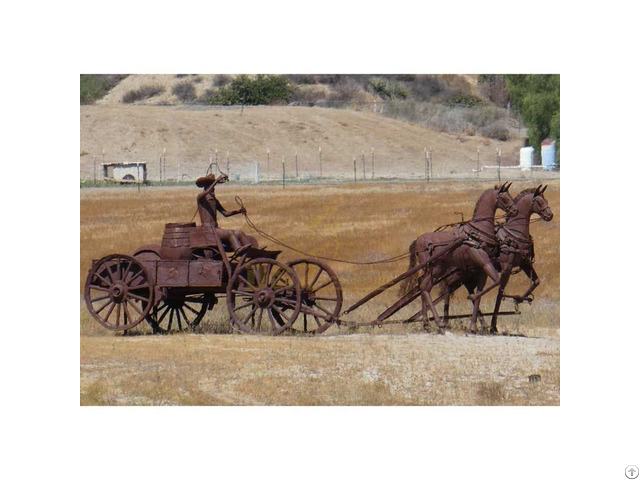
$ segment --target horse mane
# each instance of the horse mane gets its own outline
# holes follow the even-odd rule
[[[517,203],[521,198],[527,194],[531,193],[535,193],[538,187],[531,187],[533,188],[529,188],[522,191],[514,198],[514,202],[516,202]],[[544,195],[541,196],[544,198]]]
[[[482,203],[485,196],[489,193],[493,192],[496,188],[491,188],[486,190],[481,194],[481,195],[476,203],[472,217],[475,217],[477,213],[478,208]]]

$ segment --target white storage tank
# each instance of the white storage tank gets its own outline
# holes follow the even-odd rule
[[[555,170],[556,166],[556,144],[554,140],[550,139],[545,139],[541,145],[541,149],[542,165],[545,170],[550,171]]]
[[[534,149],[532,146],[526,146],[520,149],[520,166],[522,171],[530,171],[533,165]]]

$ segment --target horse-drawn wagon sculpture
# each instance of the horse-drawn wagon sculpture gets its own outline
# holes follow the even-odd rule
[[[94,261],[86,279],[84,296],[89,313],[107,329],[126,332],[146,320],[156,333],[195,328],[209,311],[224,297],[231,325],[240,332],[277,335],[287,330],[319,334],[335,323],[358,325],[343,318],[381,293],[403,281],[400,298],[368,325],[378,325],[420,297],[422,308],[405,322],[434,320],[441,332],[447,325],[450,293],[464,285],[474,306],[469,329],[474,332],[477,317],[485,325],[479,309],[480,298],[493,288],[500,287],[490,330],[495,333],[500,304],[512,269],[520,267],[533,282],[523,296],[510,296],[519,302],[532,300],[529,296],[539,282],[532,266],[533,246],[528,234],[530,215],[535,212],[548,222],[553,216],[540,187],[524,191],[514,200],[506,183],[484,192],[480,198],[470,221],[453,224],[452,230],[422,234],[411,246],[409,253],[395,257],[392,261],[409,257],[411,262],[407,271],[364,297],[342,312],[342,288],[338,277],[328,264],[317,258],[305,258],[285,263],[278,260],[280,251],[260,248],[255,239],[240,232],[219,229],[215,218],[216,210],[227,216],[246,212],[240,200],[240,210],[227,212],[212,194],[215,183],[226,181],[226,177],[207,176],[197,180],[204,190],[198,198],[201,223],[166,223],[161,245],[143,245],[133,255],[113,254]],[[514,221],[495,226],[496,209],[502,209]],[[429,292],[437,285],[445,287],[441,295],[433,300]],[[435,305],[445,301],[444,314],[439,314]],[[493,282],[484,288],[488,278]]]

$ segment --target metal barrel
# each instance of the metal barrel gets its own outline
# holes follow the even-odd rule
[[[166,223],[161,246],[161,255],[163,259],[170,259],[174,260],[181,259],[188,259],[190,252],[190,235],[196,226],[194,222],[190,223]]]

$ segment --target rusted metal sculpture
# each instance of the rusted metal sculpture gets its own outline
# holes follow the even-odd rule
[[[507,218],[504,224],[496,226],[496,238],[499,243],[499,248],[492,257],[492,261],[501,273],[500,284],[492,317],[490,333],[497,333],[497,319],[503,298],[513,298],[517,303],[530,302],[534,299],[530,295],[540,282],[533,266],[534,258],[534,243],[529,233],[531,215],[536,214],[545,221],[552,221],[553,214],[543,194],[547,187],[541,185],[535,188],[526,189],[520,192],[515,199],[516,214]],[[457,273],[446,280],[446,294],[444,308],[444,317],[448,317],[450,295],[463,284],[471,296],[475,292],[483,289],[487,279],[486,273],[480,270]],[[522,295],[505,295],[505,289],[515,268],[520,268],[531,281],[530,286]]]
[[[422,316],[426,319],[430,310],[441,333],[447,324],[437,312],[434,301],[431,297],[431,291],[435,285],[443,281],[453,274],[463,275],[467,272],[480,269],[493,281],[489,286],[469,296],[474,306],[469,329],[475,333],[480,299],[485,294],[500,285],[500,275],[492,263],[492,257],[498,246],[495,234],[495,213],[498,208],[505,211],[508,216],[516,214],[515,203],[508,191],[510,184],[506,183],[483,192],[477,203],[471,220],[450,231],[438,231],[423,234],[410,245],[410,271],[417,263],[425,265],[422,275],[419,280],[419,287],[412,286],[412,279],[408,277],[401,289],[402,299],[412,299],[419,294],[422,301]]]
[[[334,271],[327,265],[315,259],[301,259],[285,264],[276,260],[280,252],[259,248],[256,239],[239,231],[222,230],[217,224],[216,211],[226,216],[246,213],[244,207],[230,212],[224,209],[214,196],[215,185],[226,182],[226,176],[209,176],[198,179],[197,185],[204,190],[198,197],[198,210],[202,223],[199,227],[194,223],[166,223],[162,243],[140,247],[133,255],[109,255],[92,263],[85,285],[85,301],[92,316],[108,329],[126,332],[146,319],[156,333],[195,328],[209,310],[214,308],[220,296],[225,296],[231,323],[237,330],[249,333],[278,334],[288,329],[309,333],[321,333],[337,319],[342,305],[342,288]]]

